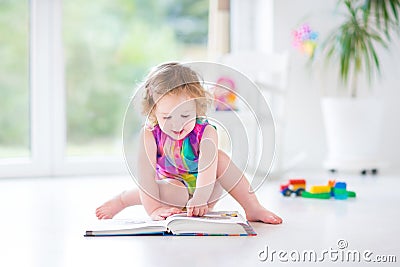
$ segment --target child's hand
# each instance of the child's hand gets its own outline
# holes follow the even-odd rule
[[[159,208],[158,208],[152,212],[150,216],[152,220],[164,220],[168,217],[174,214],[181,213],[182,211],[181,209],[173,207],[167,206],[163,206]]]
[[[208,206],[207,203],[203,204],[197,204],[196,201],[192,200],[195,198],[191,198],[187,203],[187,216],[200,216],[200,217],[206,214],[208,210]]]

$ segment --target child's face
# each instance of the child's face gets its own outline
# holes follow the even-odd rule
[[[162,131],[172,138],[176,140],[180,140],[184,138],[188,134],[192,131],[195,126],[196,120],[196,103],[194,99],[192,99],[185,95],[179,95],[169,94],[162,97],[156,104],[155,114],[160,127]]]

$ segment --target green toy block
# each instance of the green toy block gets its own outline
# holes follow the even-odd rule
[[[347,190],[345,189],[335,188],[331,189],[333,190],[333,194],[336,196],[337,195],[347,195]]]
[[[356,193],[353,191],[348,191],[345,189],[343,189],[333,188],[333,196],[339,196],[339,197],[339,198],[344,199],[342,198],[340,196],[345,196],[344,198],[345,200],[348,197],[356,197]]]
[[[324,199],[328,199],[332,196],[331,195],[330,193],[311,193],[307,191],[305,191],[302,193],[302,197],[307,198]]]
[[[349,197],[356,197],[356,193],[353,191],[347,191],[348,198]]]

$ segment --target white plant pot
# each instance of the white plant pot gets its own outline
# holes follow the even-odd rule
[[[364,98],[360,99],[346,98],[323,98],[321,102],[328,152],[324,165],[327,169],[334,170],[353,170],[358,171],[374,169],[381,167],[381,162],[379,158],[381,135],[381,126],[383,115],[383,104],[381,100],[374,98]]]

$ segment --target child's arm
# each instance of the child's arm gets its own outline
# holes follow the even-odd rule
[[[143,129],[140,136],[139,152],[137,166],[138,171],[137,180],[140,186],[139,190],[140,194],[140,198],[143,205],[146,211],[150,216],[154,211],[163,206],[158,200],[160,199],[159,188],[155,180],[156,170],[157,149],[154,137],[151,131],[146,129]]]
[[[208,202],[214,187],[214,184],[216,180],[216,176],[218,157],[218,141],[217,132],[215,128],[210,125],[204,129],[203,136],[200,145],[200,149],[198,165],[198,174],[196,182],[196,188],[192,199],[188,203],[188,216],[200,216],[204,215],[207,211],[207,202]]]

